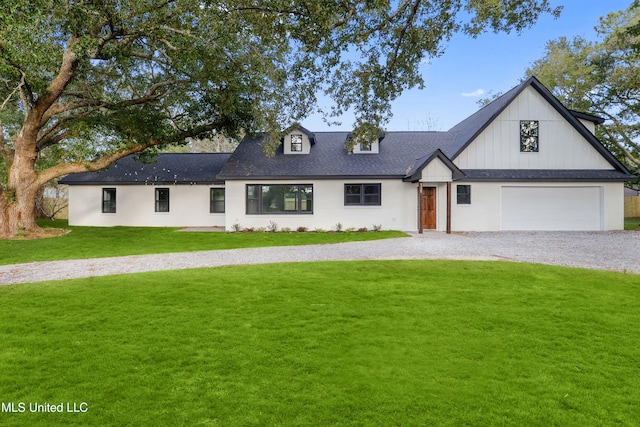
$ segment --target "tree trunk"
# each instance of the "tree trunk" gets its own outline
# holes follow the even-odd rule
[[[34,231],[40,229],[36,223],[36,211],[35,204],[38,190],[41,185],[38,179],[38,174],[35,169],[36,154],[34,149],[16,149],[13,162],[9,168],[7,189],[0,193],[0,238],[12,238],[23,232]],[[35,144],[21,144],[26,145],[35,147]],[[17,148],[22,145],[16,144]]]

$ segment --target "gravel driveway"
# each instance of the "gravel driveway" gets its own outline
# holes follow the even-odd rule
[[[510,232],[488,233],[456,233],[449,235],[438,232],[427,232],[422,235],[413,234],[408,238],[399,238],[373,241],[318,245],[259,248],[119,257],[66,261],[40,262],[0,266],[0,284],[11,284],[141,272],[247,264],[341,260],[408,259],[453,259],[504,260],[627,272],[640,274],[640,231],[617,231],[613,232]]]

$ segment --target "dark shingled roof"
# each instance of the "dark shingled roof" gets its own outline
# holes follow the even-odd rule
[[[217,175],[232,154],[226,153],[169,153],[158,155],[147,163],[140,162],[137,155],[132,155],[122,158],[103,170],[92,172],[86,172],[70,175],[61,180],[61,184],[78,185],[123,185],[140,184],[157,185],[180,184],[203,184],[224,183],[216,179]]]
[[[300,126],[296,128],[308,135],[313,146],[309,154],[283,155],[283,144],[278,147],[274,156],[270,158],[264,153],[260,137],[245,137],[233,154],[163,154],[158,156],[156,163],[143,164],[134,160],[135,156],[126,157],[103,171],[77,174],[60,181],[66,184],[201,184],[243,179],[290,179],[302,180],[306,179],[397,178],[412,181],[419,180],[422,169],[437,157],[452,170],[453,180],[464,179],[482,181],[502,180],[521,181],[622,181],[634,179],[624,165],[614,157],[582,123],[578,118],[601,123],[602,119],[592,115],[570,111],[553,96],[535,77],[531,77],[456,125],[447,132],[387,132],[379,143],[379,154],[367,153],[349,154],[345,148],[345,142],[351,135],[347,132],[312,132]],[[459,170],[452,161],[528,87],[533,88],[611,164],[612,170]]]
[[[349,154],[344,146],[349,132],[315,132],[316,143],[309,154],[291,155],[284,155],[282,145],[278,148],[274,157],[268,157],[263,151],[260,138],[244,138],[218,176],[219,179],[292,179],[371,177],[404,178],[419,158],[431,155],[439,148],[450,143],[450,135],[445,132],[388,132],[380,143],[378,154]]]

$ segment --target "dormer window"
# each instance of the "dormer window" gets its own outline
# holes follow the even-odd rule
[[[302,134],[291,134],[290,139],[291,137],[291,143],[290,148],[291,152],[302,152],[302,145],[303,141]]]
[[[361,152],[371,152],[372,150],[372,143],[360,143],[359,146]]]
[[[539,142],[539,121],[527,120],[529,121],[520,121],[520,152],[538,152],[539,150],[538,142]]]

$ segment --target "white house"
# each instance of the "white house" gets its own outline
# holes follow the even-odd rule
[[[278,227],[324,229],[380,226],[385,229],[459,231],[537,230],[623,230],[623,183],[635,178],[594,136],[595,127],[603,119],[566,109],[536,78],[530,78],[446,132],[388,132],[366,145],[359,145],[350,153],[345,148],[348,132],[311,132],[300,126],[287,134],[273,158],[264,154],[260,138],[246,137],[232,154],[161,154],[156,165],[143,165],[131,157],[118,161],[104,172],[84,173],[67,177],[63,182],[69,185],[69,221],[73,225],[223,226],[229,230],[238,227],[267,227],[275,223]],[[199,168],[199,175],[188,168]]]

